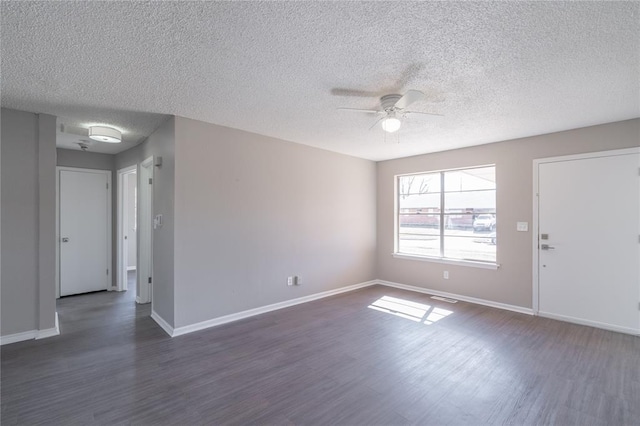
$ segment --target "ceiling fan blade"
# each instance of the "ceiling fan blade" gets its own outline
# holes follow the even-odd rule
[[[340,96],[363,97],[377,97],[381,95],[377,92],[362,90],[343,88],[331,88],[331,94],[335,96]]]
[[[431,113],[416,111],[403,111],[403,114],[417,114],[433,116],[438,117],[444,117],[444,115],[442,114]]]
[[[425,99],[427,97],[422,92],[415,90],[410,90],[398,100],[394,106],[399,109],[405,109],[411,104],[418,101]]]
[[[365,109],[351,108],[339,107],[338,110],[343,110],[359,112],[370,113],[381,113],[384,111],[374,110]]]
[[[373,129],[376,125],[382,121],[385,117],[383,117],[385,116],[381,117],[368,129],[369,131]]]

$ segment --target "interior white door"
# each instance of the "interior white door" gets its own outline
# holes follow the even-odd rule
[[[597,157],[538,163],[538,228],[539,232],[538,259],[538,304],[539,314],[569,321],[632,333],[640,331],[640,295],[640,179],[639,174],[640,154],[605,155]]]
[[[108,208],[109,204],[108,175],[105,171],[85,171],[59,170],[60,270],[60,295],[64,296],[107,289],[110,277],[109,270],[109,250],[110,244]]]

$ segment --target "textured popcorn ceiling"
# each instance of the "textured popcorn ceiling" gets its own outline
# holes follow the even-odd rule
[[[134,145],[152,132],[170,113],[375,160],[395,158],[640,117],[640,2],[579,2],[459,2],[21,2],[3,1],[1,24],[1,102],[4,107],[56,115],[66,125],[110,124],[125,132],[122,146],[92,144],[91,151],[104,152]],[[413,105],[414,109],[446,115],[441,121],[420,117],[405,123],[397,135],[387,136],[379,127],[368,131],[375,119],[369,115],[338,111],[336,107],[377,108],[379,95],[403,92],[412,88],[428,93],[430,101]]]

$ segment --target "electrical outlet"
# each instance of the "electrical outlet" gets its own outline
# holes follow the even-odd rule
[[[287,285],[289,286],[293,286],[295,282],[295,277],[293,276],[289,276],[287,279]]]
[[[449,279],[449,273],[448,271],[444,271],[443,275],[444,279]]]

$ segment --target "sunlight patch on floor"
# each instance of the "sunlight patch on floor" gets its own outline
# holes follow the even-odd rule
[[[453,311],[407,300],[388,296],[384,296],[368,306],[368,308],[400,317],[416,322],[422,322],[428,326],[452,314]]]
[[[448,316],[454,312],[449,310],[435,307],[430,313],[428,313],[426,320],[423,322],[428,325],[432,324]]]

